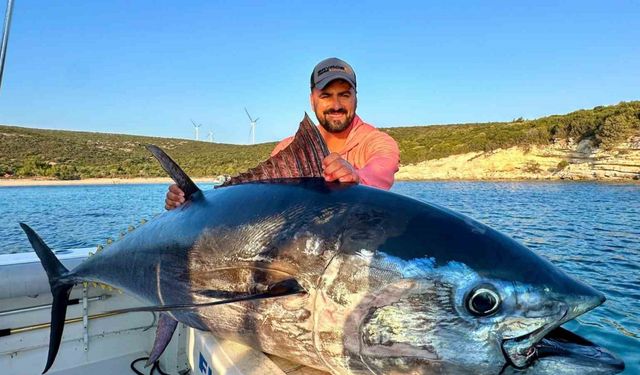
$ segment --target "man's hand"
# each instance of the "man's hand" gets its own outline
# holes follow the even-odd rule
[[[355,168],[338,154],[334,152],[328,155],[322,162],[323,170],[323,174],[326,181],[334,181],[359,183],[360,179]]]
[[[179,188],[177,184],[174,184],[170,186],[166,195],[165,206],[165,210],[170,210],[174,209],[178,207],[185,202],[184,196],[184,192]]]

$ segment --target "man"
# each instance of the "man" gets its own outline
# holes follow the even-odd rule
[[[328,58],[317,64],[312,72],[310,82],[311,88],[310,101],[320,125],[319,130],[327,145],[330,153],[323,161],[323,173],[326,181],[334,181],[358,183],[388,190],[394,182],[394,174],[398,171],[399,151],[396,141],[388,135],[363,122],[356,113],[357,102],[356,91],[357,84],[355,72],[349,64],[337,58]],[[177,207],[184,202],[184,193],[175,184],[170,186],[165,203],[165,208],[169,210]],[[280,142],[273,151],[273,156],[292,143],[293,137],[289,137]]]

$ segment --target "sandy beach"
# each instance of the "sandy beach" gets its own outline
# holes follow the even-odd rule
[[[76,180],[62,180],[40,179],[16,179],[2,178],[0,181],[0,187],[36,186],[60,186],[83,185],[92,185],[135,184],[161,184],[165,183],[168,185],[172,183],[171,178],[133,178],[129,179],[119,178],[95,178]],[[214,179],[213,177],[211,178],[193,178],[194,182],[199,183],[213,183]]]

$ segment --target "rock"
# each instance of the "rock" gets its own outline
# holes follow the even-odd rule
[[[614,151],[596,149],[592,140],[584,140],[577,144],[563,145],[561,141],[545,146],[514,147],[487,152],[477,152],[455,155],[435,160],[430,160],[411,165],[402,165],[395,179],[402,180],[488,180],[541,179],[582,180],[604,179],[611,180],[640,180],[640,148],[633,148],[629,142],[619,144]],[[571,163],[562,169],[558,169],[558,164],[563,161]],[[636,137],[631,140],[639,141]],[[529,170],[523,167],[530,166]]]
[[[576,152],[583,154],[589,155],[593,153],[595,148],[592,140],[588,139],[583,139],[585,140],[580,141],[577,146],[576,148]]]

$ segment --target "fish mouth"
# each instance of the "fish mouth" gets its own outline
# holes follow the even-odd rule
[[[579,311],[563,309],[562,317],[555,323],[541,327],[525,335],[519,337],[503,340],[501,347],[506,362],[505,367],[510,366],[521,371],[539,362],[560,362],[565,367],[576,366],[596,369],[603,373],[617,373],[623,371],[625,366],[622,360],[609,351],[578,335],[559,326],[596,306],[592,305]]]
[[[557,327],[548,334],[539,342],[535,346],[538,359],[557,359],[561,357],[569,361],[578,363],[583,366],[593,369],[599,369],[611,373],[617,373],[622,371],[626,368],[624,362],[619,358],[609,351],[578,335],[561,327]]]
[[[503,340],[501,347],[503,354],[508,365],[518,369],[524,369],[530,366],[538,357],[538,349],[537,344],[541,342],[544,338],[545,334],[552,331],[554,327],[548,327],[543,326],[526,335],[510,339]]]
[[[564,367],[573,366],[579,366],[605,373],[617,373],[626,369],[623,361],[611,352],[576,334],[561,327],[556,327],[548,331],[543,328],[542,328],[522,337],[503,341],[502,348],[507,364],[517,369],[522,370],[534,365],[537,361],[549,361],[562,362]],[[539,340],[535,340],[543,331],[547,331]],[[534,342],[526,348],[527,343]]]

